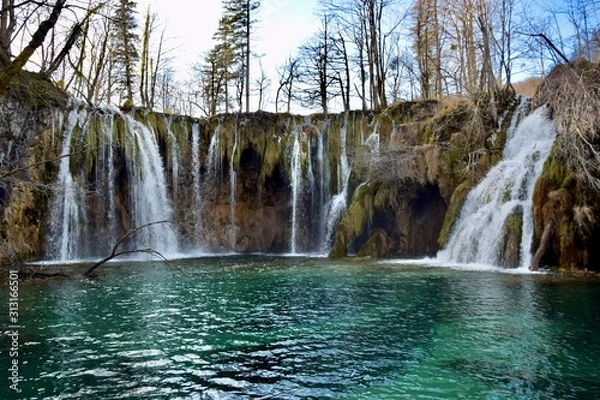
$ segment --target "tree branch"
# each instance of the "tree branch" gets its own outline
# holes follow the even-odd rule
[[[132,236],[138,233],[142,230],[151,226],[165,223],[169,223],[172,221],[157,221],[142,225],[129,231],[119,239],[108,256],[100,260],[89,267],[83,274],[83,276],[89,276],[95,269],[104,264],[112,259],[122,255],[136,253],[146,253],[151,254],[157,256],[167,263],[168,261],[161,253],[155,250],[151,249],[141,249],[131,250],[117,251],[123,242]]]
[[[521,33],[527,36],[534,37],[539,37],[544,40],[544,41],[547,45],[549,47],[567,64],[569,63],[569,59],[561,52],[545,34],[540,33],[536,34],[533,34]]]
[[[48,19],[41,23],[29,43],[13,61],[4,69],[0,73],[0,95],[4,94],[13,79],[23,68],[38,47],[42,45],[49,31],[54,28],[67,0],[57,0]]]

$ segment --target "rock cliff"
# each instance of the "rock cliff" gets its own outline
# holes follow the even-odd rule
[[[558,67],[548,76],[534,100],[538,104],[547,104],[551,107],[558,132],[558,137],[535,188],[534,199],[535,232],[534,243],[535,255],[532,267],[536,269],[545,265],[571,270],[592,270],[596,271],[600,269],[600,195],[600,64],[578,61],[569,65]]]
[[[130,237],[123,246],[133,249],[148,246],[173,254],[237,252],[317,253],[335,256],[414,257],[435,255],[448,239],[468,193],[501,158],[506,135],[521,102],[509,92],[503,93],[496,109],[489,108],[489,100],[484,97],[398,103],[379,113],[355,111],[343,114],[301,116],[269,113],[233,114],[200,119],[145,111],[102,109],[74,102],[48,84],[26,76],[4,97],[0,111],[0,205],[3,262],[47,258],[62,260],[106,256],[119,238],[141,226],[158,222],[164,227]],[[579,65],[577,79],[568,80],[560,69],[549,76],[533,104],[551,103],[560,134],[534,194],[536,267],[543,265],[595,269],[600,254],[593,244],[599,241],[598,119],[597,100],[582,111],[577,84],[580,80],[586,88],[584,99],[597,98],[597,65]],[[522,210],[517,210],[505,223],[501,260],[505,267],[515,267],[519,259],[519,239],[522,229]],[[585,114],[587,126],[567,117]]]

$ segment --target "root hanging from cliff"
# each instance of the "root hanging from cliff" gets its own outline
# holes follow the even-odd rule
[[[542,258],[550,246],[552,237],[555,231],[555,223],[551,219],[545,226],[540,240],[540,244],[536,251],[529,268],[532,271],[537,271],[540,269],[541,263]]]

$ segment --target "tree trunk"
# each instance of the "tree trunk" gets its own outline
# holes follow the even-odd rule
[[[50,15],[47,20],[43,21],[33,35],[31,41],[9,65],[0,72],[0,96],[3,95],[16,75],[21,71],[36,49],[42,45],[48,33],[56,24],[67,0],[58,0],[55,4]]]
[[[539,245],[529,267],[530,271],[538,271],[541,265],[541,260],[543,256],[546,252],[550,245],[552,236],[555,230],[555,225],[553,221],[550,221],[545,225]]]

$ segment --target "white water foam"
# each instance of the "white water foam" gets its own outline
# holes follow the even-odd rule
[[[548,119],[546,107],[541,107],[522,121],[514,131],[509,133],[505,147],[503,160],[489,171],[485,178],[468,194],[458,219],[454,227],[446,247],[438,253],[436,261],[448,264],[501,266],[502,262],[505,223],[508,217],[522,211],[522,236],[521,240],[519,269],[528,269],[531,258],[531,244],[533,233],[532,198],[535,182],[541,174],[544,162],[549,154],[556,136],[556,130],[553,123]]]

